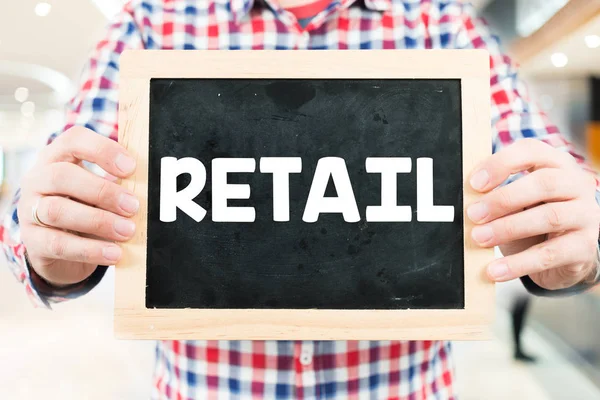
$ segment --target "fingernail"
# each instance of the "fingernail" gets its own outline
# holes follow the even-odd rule
[[[136,163],[134,159],[128,156],[123,154],[119,154],[116,158],[115,160],[115,164],[119,170],[120,170],[124,173],[128,174],[133,172],[136,166]]]
[[[132,214],[136,213],[139,209],[140,205],[139,201],[135,196],[128,194],[124,193],[120,195],[119,201],[119,205],[123,211]]]
[[[473,228],[472,232],[472,236],[475,241],[481,244],[484,244],[492,240],[494,235],[493,236],[493,231],[491,227],[487,226],[478,226]]]
[[[509,270],[508,266],[504,263],[495,263],[488,266],[488,274],[493,280],[497,280],[505,278],[509,275]]]
[[[103,257],[107,260],[113,262],[114,262],[118,261],[121,257],[122,251],[120,247],[116,246],[110,246],[103,248],[102,253]]]
[[[489,215],[489,210],[486,204],[482,202],[478,202],[471,205],[467,210],[467,214],[470,219],[474,222],[479,222]]]
[[[114,223],[114,228],[115,232],[122,236],[127,237],[131,237],[135,231],[135,223],[132,221],[125,219],[116,219]]]
[[[485,170],[480,170],[471,177],[470,182],[471,185],[473,189],[478,190],[483,190],[488,183],[489,183],[490,177],[487,171]]]

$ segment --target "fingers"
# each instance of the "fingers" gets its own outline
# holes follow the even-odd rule
[[[544,234],[568,231],[578,228],[584,228],[589,222],[585,213],[586,205],[582,202],[573,201],[565,202],[544,204],[534,208],[498,219],[484,225],[474,227],[471,234],[474,241],[482,247],[490,247],[511,242],[517,240]]]
[[[33,253],[38,257],[48,259],[81,262],[86,264],[105,265],[112,265],[118,262],[122,255],[122,251],[119,246],[113,243],[88,238],[80,237],[70,233],[54,229],[50,229],[36,226],[32,226],[29,230],[28,251]]]
[[[48,164],[58,162],[65,162],[76,163],[82,160],[97,164],[108,173],[121,178],[129,176],[134,172],[136,165],[135,160],[129,155],[124,147],[112,140],[83,127],[73,127],[61,135],[50,145],[45,148],[40,157],[43,162]]]
[[[546,168],[534,172],[508,185],[499,188],[484,195],[479,201],[468,208],[467,213],[470,219],[476,223],[485,223],[544,202],[566,201],[578,198],[586,187],[587,181],[583,179],[584,174],[573,174],[568,171],[552,168]]]
[[[474,170],[470,178],[470,183],[473,189],[482,192],[488,192],[508,179],[510,175],[528,170],[535,170],[541,168],[571,168],[577,165],[575,160],[567,153],[558,150],[538,140],[532,139],[523,139],[501,150],[488,158]]]
[[[30,178],[36,182],[28,182],[27,186],[38,194],[46,196],[51,195],[58,195],[71,197],[90,205],[127,217],[134,215],[139,210],[139,202],[135,196],[117,184],[97,176],[74,164],[63,162],[49,164],[46,168],[39,170],[38,175]]]
[[[56,228],[93,235],[105,239],[115,241],[125,241],[131,238],[135,231],[135,225],[133,221],[118,216],[110,212],[88,206],[66,198],[55,196],[47,196],[39,199],[37,214],[42,223]]]
[[[507,281],[528,275],[532,275],[555,269],[560,267],[576,265],[582,266],[586,263],[591,251],[589,250],[598,245],[588,238],[594,235],[585,235],[581,233],[573,233],[561,236],[532,247],[520,253],[497,260],[488,266],[487,273],[492,280],[499,282]],[[575,268],[573,270],[574,274],[583,273]]]

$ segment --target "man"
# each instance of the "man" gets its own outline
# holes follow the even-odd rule
[[[294,0],[293,5],[272,0],[208,0],[136,1],[129,3],[111,25],[88,64],[78,93],[69,105],[66,129],[41,152],[38,162],[24,180],[12,214],[7,218],[2,237],[10,265],[37,305],[45,305],[84,294],[100,281],[107,268],[121,258],[119,243],[131,238],[136,228],[128,218],[137,213],[139,201],[112,181],[96,177],[82,168],[82,159],[97,164],[116,178],[128,177],[135,170],[135,162],[115,140],[117,136],[117,112],[119,56],[126,49],[258,49],[486,48],[490,54],[494,142],[494,154],[470,174],[470,186],[486,195],[468,208],[468,215],[478,226],[471,231],[475,241],[485,247],[500,245],[505,257],[487,267],[490,280],[506,281],[522,277],[529,290],[542,294],[581,291],[597,282],[600,214],[596,201],[597,185],[591,174],[578,165],[582,161],[559,135],[556,128],[528,100],[514,68],[469,4],[454,0],[345,0],[326,1]],[[433,341],[393,342],[261,342],[171,341],[158,343],[153,397],[159,399],[250,398],[294,398],[455,399],[449,343]],[[514,182],[495,190],[511,177]]]

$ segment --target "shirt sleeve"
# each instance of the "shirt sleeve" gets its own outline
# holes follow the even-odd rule
[[[50,136],[48,144],[52,142],[59,134],[74,126],[82,126],[117,141],[119,62],[120,54],[127,49],[138,49],[145,48],[141,33],[135,22],[132,7],[128,5],[110,22],[104,38],[98,42],[84,68],[77,93],[67,105],[66,112],[66,125],[61,131]],[[28,266],[25,249],[20,236],[20,228],[17,213],[20,191],[17,192],[0,228],[0,242],[8,261],[9,268],[23,285],[34,305],[49,308],[51,304],[82,295],[88,292],[99,282],[107,269],[100,265],[93,274],[83,282],[59,289],[51,287]]]
[[[519,78],[516,64],[502,51],[498,38],[492,35],[485,21],[477,17],[474,7],[469,4],[465,4],[460,15],[461,22],[458,26],[454,39],[454,47],[464,49],[486,49],[490,54],[490,71],[491,103],[492,149],[494,153],[511,144],[524,138],[532,138],[540,140],[562,151],[570,153],[582,167],[596,177],[597,186],[596,199],[600,205],[600,180],[597,173],[585,162],[585,158],[561,135],[558,129],[530,98],[525,83]],[[526,288],[533,294],[543,296],[559,296],[579,293],[588,289],[594,285],[580,285],[567,289],[552,291],[543,289],[537,285],[528,277],[524,277],[522,281]],[[522,174],[517,174],[510,177],[505,184],[509,183],[519,178]]]

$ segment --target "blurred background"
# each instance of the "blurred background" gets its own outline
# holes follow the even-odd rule
[[[0,399],[145,399],[149,397],[154,343],[117,341],[112,338],[112,270],[95,290],[82,299],[55,306],[53,312],[32,308],[22,289],[6,268],[3,256],[0,262]],[[119,10],[122,0],[0,0],[0,207],[3,214],[21,176],[31,165],[50,133],[62,127],[62,106],[71,96],[81,68],[91,48],[100,37],[109,18]],[[523,351],[537,359],[532,363],[514,360],[513,321],[518,321],[527,299],[518,285],[500,285],[498,289],[498,309],[494,340],[487,343],[455,343],[459,392],[462,399],[491,399],[534,400],[557,399],[600,399],[600,295],[593,292],[567,299],[529,299],[522,339]],[[521,71],[535,99],[568,138],[598,166],[600,162],[600,0],[478,0],[473,3],[503,41],[505,48],[521,65]]]

